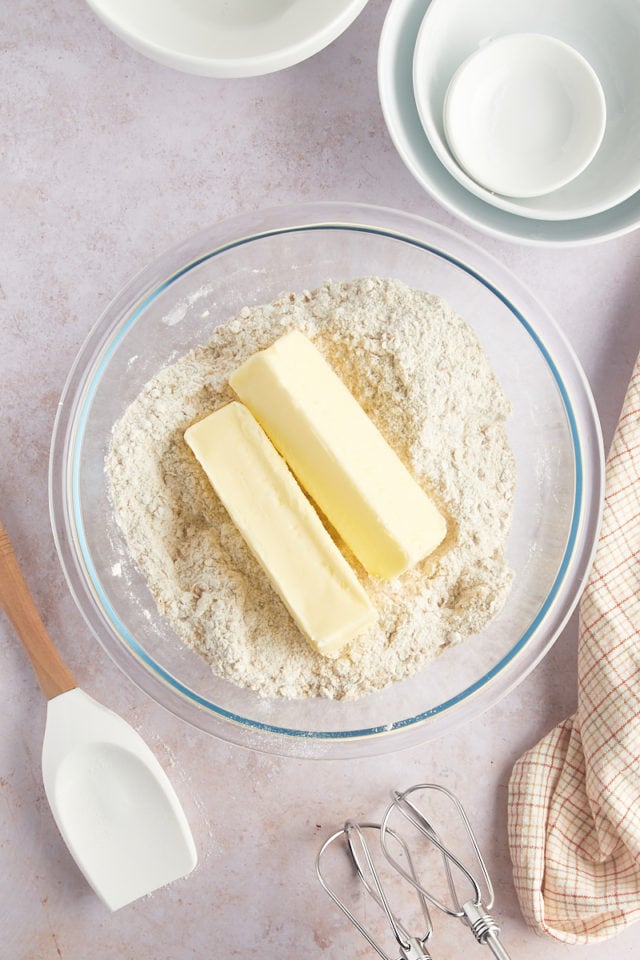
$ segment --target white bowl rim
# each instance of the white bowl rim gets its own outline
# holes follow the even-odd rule
[[[126,28],[111,12],[109,0],[85,0],[93,11],[111,31],[139,52],[156,61],[179,70],[220,78],[234,78],[260,76],[296,65],[319,52],[335,40],[351,25],[367,4],[369,0],[346,0],[342,12],[310,36],[267,53],[256,54],[245,57],[209,57],[186,54],[161,45]]]

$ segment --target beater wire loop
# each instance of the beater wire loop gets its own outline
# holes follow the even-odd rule
[[[335,891],[325,877],[323,861],[329,847],[342,841],[363,887],[383,911],[400,951],[400,960],[432,960],[425,945],[431,936],[432,928],[427,902],[418,891],[419,902],[426,925],[426,933],[421,937],[414,937],[394,913],[385,892],[365,835],[365,830],[380,832],[380,825],[376,823],[357,823],[348,820],[342,828],[325,841],[316,859],[316,873],[321,884],[333,901],[383,960],[399,960],[388,954]],[[403,849],[409,864],[409,871],[414,870],[408,847],[400,837],[396,836],[397,841]]]
[[[479,906],[483,901],[480,885],[472,873],[442,841],[439,833],[434,824],[410,797],[417,794],[435,791],[445,796],[453,805],[464,827],[476,858],[487,893],[484,905],[490,910],[494,899],[493,887],[483,858],[469,821],[462,806],[455,796],[445,788],[434,784],[418,784],[403,792],[393,791],[392,800],[382,820],[381,827],[381,841],[386,857],[396,870],[433,905],[450,916],[464,918],[463,904],[470,900]],[[391,835],[389,823],[394,814],[398,814],[414,827],[425,840],[440,852],[453,906],[446,904],[418,881],[414,871],[407,871],[402,863],[394,856],[389,839]],[[460,897],[451,870],[452,864],[469,885],[473,896]]]

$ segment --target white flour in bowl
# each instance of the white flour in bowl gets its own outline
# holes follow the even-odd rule
[[[504,429],[510,406],[471,327],[440,298],[391,280],[369,278],[350,282],[327,282],[315,291],[286,295],[271,304],[250,308],[214,330],[210,343],[192,351],[150,381],[114,428],[107,468],[116,517],[159,608],[183,641],[204,657],[218,675],[269,697],[325,697],[354,699],[419,671],[445,647],[481,630],[503,605],[512,577],[505,561],[505,546],[511,523],[516,468]],[[449,522],[446,540],[433,555],[399,578],[384,582],[369,577],[339,541],[378,610],[380,621],[335,660],[323,658],[306,643],[210,486],[182,436],[189,425],[233,398],[228,376],[251,355],[295,326],[314,342],[415,477],[433,498]]]

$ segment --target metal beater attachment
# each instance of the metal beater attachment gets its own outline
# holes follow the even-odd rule
[[[382,820],[380,834],[383,850],[388,860],[401,876],[413,886],[420,896],[444,913],[460,919],[468,925],[478,943],[487,945],[498,960],[510,960],[500,941],[498,925],[488,912],[493,905],[494,895],[492,884],[475,836],[463,807],[454,795],[444,787],[433,784],[419,784],[403,792],[393,791],[393,799]],[[439,823],[429,809],[433,804],[435,794],[442,794],[453,807],[463,825],[479,870],[479,880],[441,840]],[[426,841],[427,849],[423,852],[430,853],[433,847],[441,856],[445,891],[448,887],[450,902],[445,902],[432,892],[433,864],[429,870],[429,890],[424,883],[422,871],[418,872],[415,865],[417,849],[413,848],[413,840]],[[411,847],[414,851],[414,858],[410,862],[406,853],[410,845],[407,839],[408,830],[413,833]],[[450,819],[448,812],[440,821]]]
[[[365,833],[375,836],[375,847],[380,850],[380,824],[347,821],[344,826],[325,841],[316,859],[316,869],[319,881],[334,902],[354,925],[383,960],[433,960],[425,945],[433,932],[426,898],[419,889],[409,850],[401,837],[397,836],[391,828],[387,827],[387,833],[402,852],[407,871],[417,892],[422,914],[426,923],[426,933],[421,937],[414,937],[409,933],[404,924],[392,910],[373,857]],[[324,863],[328,849],[336,845],[343,846],[364,888],[384,912],[400,952],[399,958],[390,956],[337,894],[327,880],[324,873],[325,867]]]

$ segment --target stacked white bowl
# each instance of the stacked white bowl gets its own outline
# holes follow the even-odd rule
[[[551,245],[587,243],[628,232],[640,224],[640,4],[633,0],[539,0],[535,5],[521,0],[484,0],[393,0],[385,20],[379,51],[379,84],[382,106],[389,131],[404,162],[424,188],[453,213],[488,233],[528,243]]]
[[[184,72],[221,78],[261,76],[301,62],[327,46],[347,28],[366,5],[367,0],[297,0],[191,0],[87,0],[88,4],[109,29],[138,52],[162,64]]]

